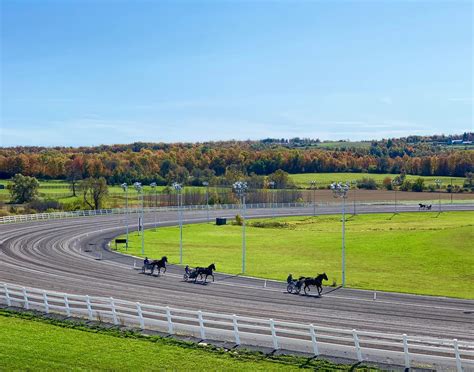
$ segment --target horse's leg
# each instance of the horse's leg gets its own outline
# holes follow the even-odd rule
[[[214,276],[215,275],[211,274],[213,279],[213,283],[214,281]]]
[[[207,281],[208,274],[206,274],[204,282],[205,284]]]
[[[164,268],[164,273],[166,273],[167,269],[165,265]]]
[[[321,296],[322,291],[322,289],[323,291],[322,286],[318,286],[317,288],[318,292],[318,295]]]

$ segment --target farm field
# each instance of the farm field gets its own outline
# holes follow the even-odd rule
[[[290,179],[294,182],[297,187],[304,188],[311,188],[310,181],[317,181],[317,187],[326,186],[334,182],[349,182],[359,180],[365,177],[374,179],[377,182],[381,184],[385,177],[395,178],[398,174],[386,174],[364,173],[306,173],[302,174],[290,174]],[[450,177],[428,176],[421,176],[407,175],[406,178],[411,181],[421,178],[425,180],[425,185],[434,184],[436,179],[441,179],[443,188],[452,183],[454,185],[462,186],[465,180],[463,177]]]
[[[298,371],[306,361],[306,368],[326,368],[326,370],[350,370],[350,365],[337,365],[321,360],[310,361],[305,358],[293,357],[267,357],[263,354],[239,352],[230,353],[202,348],[193,344],[155,337],[141,337],[137,335],[121,333],[115,330],[94,329],[76,325],[73,329],[71,322],[50,322],[30,317],[0,311],[0,370],[40,370],[57,371],[72,370],[103,371],[168,370],[181,371],[218,370],[241,371]]]
[[[474,275],[472,271],[474,264],[474,212],[425,212],[427,213],[374,214],[349,216],[346,223],[346,282],[349,287],[366,289],[467,298],[474,298]],[[290,273],[296,276],[314,276],[318,273],[326,272],[329,278],[328,285],[341,283],[341,215],[334,216],[296,217],[260,220],[249,220],[246,231],[247,241],[247,275],[282,280]],[[232,225],[218,226],[211,224],[184,225],[183,232],[183,262],[192,266],[205,266],[215,262],[218,271],[235,274],[241,273],[241,227]],[[179,227],[167,227],[145,231],[145,254],[152,259],[166,255],[171,263],[179,263]],[[130,235],[129,254],[140,256],[141,247],[140,238],[135,231]],[[278,226],[265,228],[252,226],[256,221],[279,222]],[[126,252],[122,246],[119,251]]]

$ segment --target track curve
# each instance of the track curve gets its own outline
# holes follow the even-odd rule
[[[216,282],[206,286],[182,282],[182,267],[170,266],[166,275],[158,278],[141,274],[133,268],[133,258],[108,251],[105,243],[125,231],[123,215],[109,215],[0,226],[0,281],[40,288],[84,295],[107,296],[153,304],[238,315],[318,324],[333,327],[437,337],[474,341],[474,300],[468,300],[378,292],[376,302],[371,291],[348,289],[333,290],[326,288],[323,297],[297,296],[287,294],[283,283],[268,281],[265,289],[263,280],[220,274],[216,274]],[[312,215],[312,208],[278,209],[278,215]],[[186,223],[203,222],[206,218],[206,211],[192,211],[185,214]],[[360,206],[358,213],[391,212],[394,208],[387,206]],[[160,225],[176,225],[176,212],[160,213]],[[250,217],[272,215],[272,210],[246,210]],[[236,211],[212,211],[212,217],[232,217]],[[340,212],[340,206],[319,208],[319,214]],[[473,205],[445,207],[457,210],[474,210]],[[399,206],[400,211],[413,211],[415,207]],[[102,253],[103,260],[95,260],[97,251]],[[87,252],[93,246],[93,252]]]

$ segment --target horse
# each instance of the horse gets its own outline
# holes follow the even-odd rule
[[[161,269],[162,268],[164,268],[164,272],[162,273],[165,273],[167,269],[166,268],[166,264],[168,261],[166,256],[164,256],[159,260],[153,260],[151,264],[153,265],[151,273],[152,272],[153,274],[155,266],[158,268],[158,276],[160,275]]]
[[[309,286],[316,286],[318,291],[318,295],[321,296],[322,290],[322,281],[324,280],[328,280],[326,273],[322,273],[324,274],[318,274],[317,277],[313,278],[308,277],[304,279],[304,290],[305,294],[307,294],[307,290],[310,291]]]
[[[421,209],[425,209],[427,206],[425,204],[419,203],[419,207],[420,211]]]
[[[214,263],[213,263],[206,268],[200,268],[202,267],[197,268],[197,274],[195,278],[194,283],[196,283],[197,278],[198,274],[202,280],[202,276],[206,276],[205,277],[204,283],[206,283],[207,279],[208,276],[212,276],[214,282],[214,278],[213,271],[217,269],[216,268]]]

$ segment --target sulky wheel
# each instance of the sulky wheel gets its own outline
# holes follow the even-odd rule
[[[183,276],[184,281],[187,281],[189,278],[189,276],[186,272]]]
[[[287,292],[290,293],[292,293],[295,288],[294,284],[290,283],[291,284],[288,284],[287,288]]]

